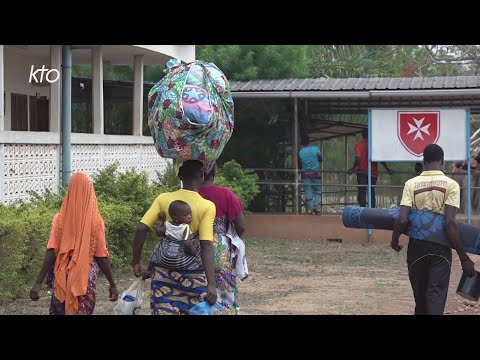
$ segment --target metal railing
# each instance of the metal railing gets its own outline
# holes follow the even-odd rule
[[[273,179],[261,179],[256,182],[261,188],[261,195],[265,200],[266,212],[295,213],[295,201],[298,201],[299,213],[305,212],[304,185],[312,185],[299,181],[295,182],[295,169],[251,168],[247,169],[256,173],[266,173]],[[321,187],[322,193],[319,209],[322,214],[340,212],[345,205],[357,205],[357,192],[360,187],[368,188],[368,185],[357,185],[355,175],[351,175],[354,179],[351,183],[345,171],[322,169],[319,173],[322,177]],[[376,207],[390,207],[394,205],[399,206],[405,181],[409,178],[419,175],[415,172],[401,171],[394,171],[392,176],[387,177],[379,176],[377,184],[371,186],[376,190]],[[480,185],[475,187],[472,180],[471,196],[475,196],[475,190],[480,190]],[[443,172],[447,175],[462,175],[466,176],[466,172]],[[378,171],[379,175],[386,175],[387,171]],[[343,177],[347,182],[338,181],[339,177]],[[403,175],[401,180],[394,175]],[[271,176],[278,172],[282,176]],[[461,187],[462,191],[467,189],[466,185]],[[480,207],[472,201],[472,206]],[[298,200],[295,200],[295,194],[298,194]],[[298,170],[297,175],[301,174],[302,170]],[[294,191],[297,185],[299,190]],[[258,212],[259,208],[253,211]],[[472,173],[472,177],[476,175]]]

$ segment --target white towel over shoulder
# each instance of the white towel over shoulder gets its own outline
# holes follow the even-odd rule
[[[243,240],[237,235],[234,224],[230,222],[229,229],[226,235],[231,241],[232,249],[231,254],[232,264],[234,264],[233,271],[233,275],[237,276],[241,281],[245,280],[248,276],[248,270],[247,263],[245,255],[245,244]]]

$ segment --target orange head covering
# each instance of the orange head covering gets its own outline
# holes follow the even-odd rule
[[[78,312],[78,297],[86,294],[90,269],[96,246],[96,239],[94,235],[102,219],[98,207],[92,179],[86,173],[78,172],[71,177],[67,193],[60,210],[56,235],[56,259],[54,271],[55,281],[54,295],[61,303],[65,302],[65,315],[72,315]]]

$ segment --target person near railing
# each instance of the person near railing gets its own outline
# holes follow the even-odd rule
[[[423,164],[421,162],[417,162],[415,165],[415,173],[418,177],[423,171]]]
[[[311,215],[315,215],[319,213],[318,205],[319,205],[321,197],[321,175],[319,172],[319,164],[322,160],[322,155],[319,147],[315,145],[311,145],[309,137],[306,135],[302,135],[301,142],[302,147],[299,151],[298,158],[301,165],[301,181],[304,185],[305,199],[307,210]]]
[[[357,197],[358,202],[361,207],[366,207],[367,203],[368,170],[368,129],[364,129],[362,132],[362,139],[356,143],[354,148],[355,156],[354,164],[348,172],[349,175],[356,171],[358,188]],[[376,204],[375,191],[375,187],[378,177],[378,164],[375,162],[371,162],[371,186],[372,184],[371,193],[371,207],[375,208]],[[381,162],[382,165],[390,176],[394,172],[389,168],[385,162]]]
[[[478,209],[480,209],[480,169],[478,165],[480,161],[480,152],[475,152],[472,157],[471,164],[472,181],[471,185],[472,189],[472,208],[473,212],[478,212]]]

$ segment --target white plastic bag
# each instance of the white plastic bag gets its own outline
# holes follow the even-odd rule
[[[115,315],[138,315],[141,307],[144,300],[145,290],[145,282],[140,278],[135,281],[127,290],[123,292],[117,304],[114,308],[113,313]]]

